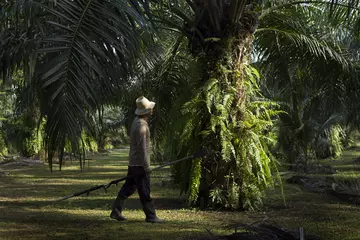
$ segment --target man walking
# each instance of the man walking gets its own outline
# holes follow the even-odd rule
[[[143,209],[146,217],[145,222],[160,223],[164,222],[163,220],[158,218],[155,211],[154,203],[150,195],[150,133],[147,121],[150,115],[152,115],[155,104],[143,96],[137,99],[136,102],[137,108],[135,112],[137,116],[132,123],[130,133],[130,147],[128,172],[126,181],[118,193],[118,196],[113,204],[112,211],[109,218],[115,219],[119,221],[126,220],[126,218],[122,216],[122,212],[124,204],[127,198],[133,194],[137,189]]]

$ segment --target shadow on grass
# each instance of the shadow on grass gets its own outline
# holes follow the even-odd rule
[[[190,236],[197,235],[205,232],[205,225],[201,228],[192,221],[181,221],[174,219],[166,219],[166,225],[146,223],[142,214],[141,215],[128,212],[129,216],[127,221],[119,222],[109,218],[109,212],[89,215],[81,212],[79,214],[68,212],[62,212],[49,210],[45,211],[30,210],[23,208],[16,208],[1,215],[0,222],[0,226],[7,226],[0,231],[2,236],[6,239],[182,239],[186,236]],[[180,231],[184,233],[179,235]]]
[[[345,173],[348,172],[356,172],[360,171],[360,165],[358,164],[351,165],[349,164],[350,165],[335,166],[335,169],[339,171],[340,173],[345,172]]]
[[[29,208],[33,209],[45,207],[53,207],[59,209],[72,209],[91,210],[95,209],[102,210],[110,210],[113,202],[117,195],[111,196],[110,195],[105,198],[97,198],[85,199],[87,198],[78,199],[66,200],[58,202],[50,200],[37,200],[15,201],[10,201],[2,202],[7,208],[18,209],[25,208]],[[155,205],[157,209],[166,210],[170,210],[183,209],[186,205],[184,199],[164,198],[154,198]],[[140,199],[136,198],[128,198],[124,207],[124,208],[128,210],[135,210],[142,209]]]
[[[64,169],[61,171],[48,172],[50,171],[45,170],[45,167],[28,167],[18,168],[14,169],[13,167],[4,168],[4,170],[9,172],[11,176],[15,177],[18,179],[30,179],[34,178],[55,179],[63,178],[80,179],[90,178],[93,179],[105,179],[110,177],[121,178],[126,176],[128,166],[121,164],[118,165],[97,166],[91,167],[88,169],[86,168],[82,171],[75,169]],[[169,173],[169,171],[166,167],[158,170],[151,175],[154,176],[161,174]]]

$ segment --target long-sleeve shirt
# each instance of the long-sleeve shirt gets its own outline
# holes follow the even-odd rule
[[[146,170],[150,170],[150,133],[148,123],[143,118],[136,117],[133,121],[131,126],[130,135],[130,145],[129,162],[129,166],[143,166]]]

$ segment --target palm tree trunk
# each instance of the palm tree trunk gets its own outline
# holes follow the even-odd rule
[[[250,8],[246,8],[238,22],[227,18],[234,6],[230,3],[227,7],[218,5],[218,9],[222,7],[224,16],[218,16],[218,19],[211,18],[212,14],[210,8],[204,15],[208,17],[201,16],[197,19],[199,23],[197,27],[201,34],[195,33],[190,43],[190,50],[202,67],[202,77],[198,86],[204,90],[192,100],[197,99],[199,104],[194,108],[201,118],[198,124],[200,129],[193,136],[203,145],[217,153],[202,163],[202,168],[190,168],[197,169],[198,173],[190,173],[190,191],[191,201],[203,205],[208,205],[212,197],[213,204],[232,208],[252,208],[256,205],[257,193],[260,192],[265,183],[254,179],[259,178],[264,169],[270,167],[261,159],[262,150],[266,147],[251,134],[261,133],[251,127],[247,129],[243,126],[255,120],[248,118],[250,113],[247,105],[249,96],[253,96],[252,87],[253,82],[249,78],[249,61],[254,33],[258,25],[257,15],[250,12]],[[199,186],[192,181],[198,174],[202,176]],[[195,1],[198,7],[208,7],[204,1]],[[198,198],[193,200],[194,192],[198,192]],[[205,40],[196,38],[200,34]],[[254,150],[260,152],[261,154],[253,154]],[[261,162],[257,165],[254,161]],[[199,187],[199,190],[193,189]]]
[[[218,79],[218,92],[215,93],[219,100],[223,100],[233,86],[236,90],[231,106],[231,110],[225,116],[223,112],[216,110],[215,105],[212,114],[204,119],[204,128],[208,128],[208,123],[206,119],[210,119],[215,116],[221,118],[227,118],[237,122],[244,121],[245,104],[247,95],[244,85],[244,64],[248,59],[250,51],[253,34],[249,32],[240,35],[231,37],[212,44],[208,49],[216,49],[216,51],[209,50],[201,60],[203,63],[204,69],[202,81],[206,84],[213,79]],[[227,192],[235,182],[240,186],[244,185],[242,177],[230,179],[230,173],[242,171],[237,166],[235,156],[229,156],[229,159],[225,159],[224,156],[217,156],[211,161],[203,164],[203,169],[215,169],[210,173],[203,171],[201,172],[205,179],[210,179],[210,181],[202,181],[201,190],[199,196],[205,203],[209,202],[210,191],[216,188],[220,188]],[[210,143],[208,147],[218,152],[223,152],[225,147],[222,142],[220,126],[218,125],[214,134],[200,141]],[[236,196],[239,200],[238,206],[233,207],[236,208],[243,206],[242,197]],[[213,207],[218,206],[217,204],[212,204]],[[229,143],[232,144],[230,139]]]

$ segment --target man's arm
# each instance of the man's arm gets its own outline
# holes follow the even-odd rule
[[[145,171],[150,172],[150,156],[149,149],[150,143],[148,142],[149,140],[149,131],[147,126],[145,125],[141,125],[139,131],[139,139],[138,143],[139,155],[140,160],[142,163],[144,167]]]

